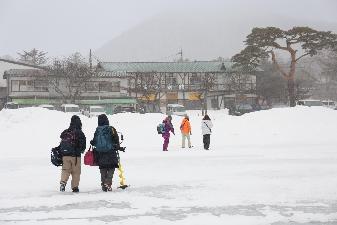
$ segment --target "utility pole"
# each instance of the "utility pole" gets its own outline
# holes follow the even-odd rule
[[[90,72],[92,72],[92,52],[90,48],[89,55],[89,62]]]
[[[180,57],[179,61],[182,62],[183,62],[183,52],[182,47],[178,53],[176,54],[181,56]]]

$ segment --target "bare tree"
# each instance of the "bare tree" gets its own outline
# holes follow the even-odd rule
[[[70,102],[74,104],[76,100],[78,100],[85,89],[85,83],[89,81],[93,75],[89,65],[81,55],[80,53],[76,53],[66,58],[61,60],[55,59],[52,66],[50,66],[48,80],[55,92],[61,95],[64,103]]]
[[[42,65],[46,63],[47,62],[47,58],[46,56],[47,52],[45,52],[38,50],[34,48],[32,50],[28,51],[23,51],[23,53],[17,53],[19,56],[18,60],[22,62],[34,65]]]
[[[162,97],[161,80],[162,80],[160,74],[152,73],[135,73],[131,75],[132,85],[130,89],[131,92],[136,93],[136,97],[140,99],[147,105],[152,105],[152,110],[150,111],[155,111],[159,110],[160,106],[160,98]]]
[[[207,105],[208,99],[208,95],[209,93],[215,85],[216,81],[216,75],[212,73],[206,73],[202,75],[202,78],[201,89],[203,93],[202,113],[202,115],[203,115],[207,114],[208,108],[208,103]]]

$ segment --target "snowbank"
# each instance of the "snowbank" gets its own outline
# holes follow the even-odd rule
[[[211,111],[209,114],[214,124],[213,133],[211,137],[211,148],[217,151],[225,151],[229,148],[278,146],[280,148],[295,146],[305,147],[310,146],[329,146],[337,144],[335,136],[337,125],[337,111],[320,107],[298,107],[294,108],[279,108],[247,114],[237,117],[227,115],[226,111]],[[25,108],[16,110],[0,110],[0,134],[2,141],[0,151],[2,157],[32,157],[48,153],[50,149],[58,144],[61,131],[68,127],[71,115],[56,111],[39,108]],[[146,154],[150,151],[160,152],[162,144],[162,138],[156,132],[156,126],[164,119],[165,115],[156,113],[150,114],[125,113],[109,116],[110,123],[119,131],[123,133],[125,138],[125,143],[131,156]],[[201,121],[202,117],[199,111],[188,111],[192,127],[192,143],[196,149],[202,149]],[[169,150],[174,151],[180,150],[181,140],[179,128],[182,118],[178,116],[173,116],[173,124],[176,131],[176,136],[172,136]],[[92,139],[97,123],[97,119],[81,116],[84,131],[87,137],[87,144]]]
[[[58,192],[60,169],[50,165],[50,149],[60,143],[59,135],[69,124],[71,115],[39,108],[27,108],[16,110],[0,110],[0,175],[2,182],[0,186],[0,224],[108,224],[208,224],[284,224],[309,223],[314,224],[337,223],[337,190],[337,140],[335,136],[337,124],[337,111],[320,107],[296,107],[275,109],[247,114],[239,117],[228,116],[226,111],[210,111],[210,116],[214,124],[210,151],[203,150],[202,145],[200,111],[189,111],[192,128],[192,149],[181,149],[181,139],[179,128],[182,117],[174,116],[173,123],[177,134],[171,138],[168,152],[162,152],[162,137],[156,133],[156,127],[164,118],[164,114],[136,114],[128,113],[109,116],[110,123],[124,134],[127,151],[121,154],[127,184],[132,186],[125,190],[114,189],[112,193],[103,193],[100,189],[100,176],[97,167],[82,166],[82,171],[79,194],[69,193],[69,184],[65,193]],[[98,119],[81,116],[84,132],[87,137],[87,145],[92,138]],[[118,187],[118,177],[115,172],[113,186]]]

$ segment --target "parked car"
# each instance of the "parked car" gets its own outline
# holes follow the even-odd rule
[[[4,109],[18,109],[19,107],[19,105],[17,103],[13,102],[7,102],[6,104],[5,102]]]
[[[95,117],[106,113],[105,108],[101,106],[89,106],[88,108],[84,110],[83,114],[86,116],[91,117]]]
[[[297,101],[297,105],[310,106],[308,107],[315,106],[323,106],[323,104],[321,100],[308,99],[306,100],[301,100]]]
[[[40,105],[37,107],[45,108],[50,110],[54,110],[56,108],[52,105],[44,104]]]
[[[336,105],[334,101],[330,100],[325,100],[321,102],[324,104],[322,105],[326,107],[335,109],[336,107]]]
[[[129,112],[133,113],[135,112],[135,108],[132,106],[118,106],[114,109],[114,113],[122,113]]]
[[[183,105],[177,104],[168,104],[166,108],[166,113],[169,114],[174,115],[183,116],[187,114],[186,111],[185,107]]]
[[[79,106],[74,104],[62,104],[61,107],[61,111],[66,113],[70,113],[75,115],[79,115],[81,114]]]
[[[250,104],[240,104],[232,106],[229,110],[229,115],[240,116],[246,113],[249,113],[255,111],[252,105]]]

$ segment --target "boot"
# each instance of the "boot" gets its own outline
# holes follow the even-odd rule
[[[66,183],[64,182],[60,182],[60,191],[62,192],[66,191],[65,190]]]
[[[105,184],[101,184],[102,191],[107,192],[107,186]]]
[[[79,192],[79,188],[78,187],[74,187],[73,189],[72,187],[72,192],[78,193]]]

